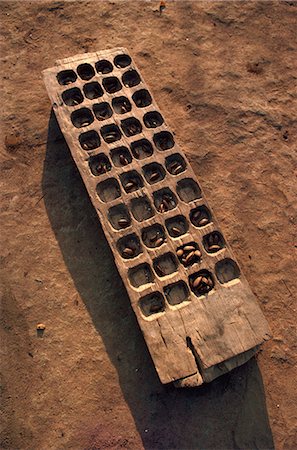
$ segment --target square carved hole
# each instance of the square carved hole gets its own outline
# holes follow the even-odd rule
[[[93,105],[93,111],[97,120],[102,121],[107,119],[111,117],[113,113],[111,108],[107,102],[101,102],[103,103],[98,103]]]
[[[112,94],[121,90],[122,86],[118,78],[116,77],[106,77],[108,78],[104,78],[102,82],[104,88],[108,93]]]
[[[137,71],[133,69],[129,70],[123,74],[122,79],[124,86],[129,87],[133,87],[139,84],[141,80],[139,75]]]
[[[109,125],[106,125],[102,127],[100,131],[103,138],[105,142],[110,143],[112,143],[118,140],[120,140],[122,135],[120,130],[118,126],[113,124]]]
[[[147,317],[151,316],[155,314],[161,313],[165,311],[165,300],[162,294],[161,293],[156,291],[156,292],[151,293],[143,297],[139,300],[139,306],[141,310],[145,317]]]
[[[102,59],[104,60],[99,60],[99,61],[95,63],[95,67],[97,72],[101,74],[105,74],[109,73],[113,71],[113,67],[112,63],[107,60],[106,60]]]
[[[130,137],[135,135],[141,133],[142,129],[142,126],[139,120],[133,117],[129,118],[128,118],[121,121],[121,127],[124,133],[127,137]]]
[[[104,93],[102,88],[98,82],[96,81],[88,83],[87,83],[83,86],[83,90],[86,98],[90,99],[91,100],[101,97],[103,94]]]
[[[147,227],[142,230],[142,240],[147,248],[156,248],[161,246],[166,240],[166,236],[165,231],[163,226],[159,224],[154,224],[154,225]]]
[[[127,259],[131,259],[139,255],[142,251],[141,245],[138,236],[134,233],[133,233],[119,239],[117,243],[117,248],[122,258]]]
[[[167,300],[170,305],[174,306],[190,300],[190,294],[189,289],[187,285],[184,281],[178,281],[178,282],[167,285],[164,289],[164,293]]]
[[[207,253],[215,253],[225,247],[225,241],[222,235],[219,231],[214,231],[204,236],[203,237],[203,244],[205,249]]]
[[[189,284],[191,289],[194,293],[196,296],[200,296],[205,295],[214,288],[214,284],[215,285],[213,276],[208,270],[204,269],[190,275],[189,278]]]
[[[116,167],[120,167],[125,166],[131,163],[132,159],[132,157],[127,147],[123,146],[121,146],[111,150],[110,154],[113,162]]]
[[[92,174],[96,176],[101,175],[111,170],[111,164],[108,158],[104,153],[100,153],[100,154],[93,156],[90,157],[89,162],[89,166],[92,173]]]
[[[201,257],[202,255],[198,245],[196,242],[190,242],[186,244],[181,245],[183,246],[178,247],[176,252],[179,260],[185,267],[189,267],[195,263],[199,263],[201,261]]]
[[[137,91],[132,95],[132,98],[135,104],[138,108],[141,108],[149,106],[152,102],[152,98],[148,90],[144,89],[141,89]]]
[[[62,85],[67,85],[71,83],[73,83],[77,80],[77,76],[75,72],[72,70],[63,70],[57,74],[57,79],[59,84]]]
[[[132,159],[132,157],[127,147],[121,146],[111,150],[110,154],[113,162],[116,167],[120,167],[125,166],[131,163]]]
[[[157,163],[152,163],[144,166],[142,168],[144,175],[149,184],[153,184],[158,182],[164,179],[165,175],[165,171],[161,164]]]
[[[127,207],[123,204],[118,204],[118,205],[111,207],[108,212],[108,219],[114,229],[119,230],[124,229],[130,226],[131,224],[131,217]]]
[[[63,92],[62,95],[63,102],[68,106],[74,106],[79,104],[83,102],[83,96],[80,90],[81,89],[74,87],[76,88],[69,89]]]
[[[128,98],[124,96],[120,96],[112,99],[112,106],[114,110],[117,114],[124,114],[131,111],[131,104]]]
[[[80,144],[82,148],[82,149],[90,151],[95,149],[99,147],[101,143],[100,138],[97,132],[93,130],[91,130],[80,134],[79,139]]]
[[[201,190],[197,182],[190,178],[185,178],[179,181],[178,181],[176,189],[177,193],[181,200],[187,203],[193,201],[202,197]]]
[[[143,187],[143,180],[136,170],[134,170],[121,174],[120,175],[120,179],[125,191],[129,193],[133,192]]]
[[[131,200],[131,210],[132,214],[137,221],[141,222],[150,218],[155,214],[152,206],[147,196],[143,196],[141,197],[135,198]]]
[[[153,266],[156,273],[159,277],[163,277],[171,274],[177,271],[178,266],[178,262],[177,259],[173,253],[169,252],[158,257],[153,260]]]
[[[121,55],[117,55],[114,59],[114,63],[116,67],[120,68],[124,68],[130,65],[131,63],[131,58],[129,55],[125,54],[119,54]]]
[[[175,142],[174,141],[173,135],[170,132],[166,131],[161,131],[163,132],[157,133],[155,134],[153,138],[155,144],[158,150],[163,151],[170,149],[174,146]]]
[[[112,201],[121,196],[121,191],[120,186],[118,182],[115,178],[110,178],[101,182],[97,184],[96,190],[98,195],[101,200],[102,201],[106,203]]]
[[[143,118],[144,123],[147,128],[154,128],[158,127],[164,123],[164,120],[160,113],[156,111],[152,111],[145,114]]]
[[[177,199],[174,193],[168,188],[163,188],[153,193],[154,203],[157,210],[162,213],[166,212],[176,207],[177,203]]]
[[[94,118],[92,112],[87,108],[82,108],[72,112],[71,116],[71,120],[73,124],[76,128],[79,128],[87,126],[91,124],[94,120]]]
[[[128,272],[128,277],[132,286],[136,288],[153,282],[154,278],[154,276],[149,264],[145,263],[144,263],[129,269]]]
[[[218,279],[220,283],[224,284],[229,282],[240,277],[240,270],[236,262],[230,258],[225,258],[225,259],[218,261],[215,266],[215,272]]]
[[[177,175],[185,171],[186,167],[186,163],[184,159],[179,153],[176,153],[167,157],[166,156],[165,163],[166,169],[167,169],[169,173],[173,175]]]
[[[166,220],[165,223],[167,229],[170,236],[174,238],[175,238],[187,233],[189,227],[187,219],[182,215],[178,215],[176,216]]]
[[[141,139],[130,144],[131,149],[133,156],[137,159],[144,159],[151,156],[153,153],[153,148],[151,143],[146,139]]]
[[[87,63],[83,63],[85,64],[80,64],[77,68],[77,72],[81,79],[85,80],[89,80],[93,77],[95,76],[95,71],[93,67],[89,64]]]
[[[202,227],[208,225],[212,220],[212,218],[210,210],[204,205],[198,207],[191,210],[190,213],[190,220],[195,227]]]

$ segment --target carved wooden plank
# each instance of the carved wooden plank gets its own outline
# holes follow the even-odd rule
[[[165,383],[175,381],[177,386],[195,386],[209,381],[243,363],[252,356],[263,341],[269,338],[269,328],[245,278],[211,211],[194,173],[159,110],[140,73],[125,48],[80,55],[57,61],[56,66],[44,71],[44,79],[56,116],[101,222],[106,237],[113,251],[116,264],[129,294],[131,302],[161,381]]]

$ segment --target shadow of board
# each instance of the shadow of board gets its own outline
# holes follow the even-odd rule
[[[206,385],[190,389],[177,389],[169,385],[165,386],[160,383],[142,335],[131,307],[127,293],[116,268],[112,254],[78,171],[56,120],[52,111],[49,123],[47,147],[43,175],[43,191],[47,213],[63,255],[64,260],[79,293],[87,308],[98,333],[102,338],[110,359],[118,372],[121,389],[128,404],[143,442],[144,449],[274,449],[266,408],[264,390],[260,372],[255,359]]]

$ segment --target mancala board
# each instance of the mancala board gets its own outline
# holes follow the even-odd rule
[[[175,382],[175,386],[196,386],[209,381],[243,363],[255,353],[261,343],[269,338],[269,327],[245,278],[211,210],[193,171],[134,62],[125,48],[83,54],[57,61],[55,66],[43,72],[45,84],[57,119],[99,218],[130,299],[160,379],[162,383]]]

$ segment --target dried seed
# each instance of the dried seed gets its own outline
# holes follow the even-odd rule
[[[202,280],[202,276],[199,276],[192,281],[192,285],[195,289],[196,288],[200,285]]]
[[[152,183],[153,182],[159,179],[159,175],[160,176],[158,172],[154,172],[150,175],[149,179]]]
[[[182,249],[178,249],[177,252],[176,251],[178,257],[182,257],[184,252],[184,250]]]
[[[176,175],[181,172],[183,168],[181,167],[183,166],[179,165],[173,169],[171,170],[173,171],[171,171],[173,175]]]
[[[107,134],[105,137],[106,142],[108,142],[109,143],[114,141],[116,137],[116,135],[113,131],[112,133]]]
[[[138,133],[138,126],[133,124],[131,125],[128,127],[127,126],[127,131],[128,135],[132,136],[133,135]]]
[[[164,241],[164,239],[165,238],[161,237],[157,239],[155,243],[156,247],[160,246]]]
[[[165,211],[168,211],[169,209],[169,204],[167,200],[163,198],[162,203],[163,206]]]
[[[203,283],[207,285],[209,285],[209,279],[206,277],[202,277],[202,281],[201,279],[202,283]]]
[[[190,253],[189,253],[185,259],[185,261],[187,264],[191,262],[191,259],[192,261],[195,255],[195,254],[196,253],[192,252]]]
[[[129,223],[128,219],[124,218],[122,218],[118,220],[118,225],[121,227],[126,227],[130,224]]]
[[[90,140],[84,142],[82,145],[83,149],[87,150],[91,150],[97,147],[97,142],[96,140],[92,140],[88,139]]]
[[[174,235],[177,236],[181,234],[181,230],[177,227],[172,227],[171,230]]]
[[[158,210],[158,211],[162,213],[166,211],[165,210],[163,203],[160,203]]]
[[[195,250],[194,254],[195,252],[195,256],[198,256],[196,257],[201,258],[201,251],[197,249],[198,250]]]
[[[208,284],[209,288],[212,288],[214,285],[213,281],[210,277],[208,280]]]
[[[136,186],[135,182],[131,181],[127,183],[126,182],[125,188],[126,190],[130,190]]]
[[[135,252],[134,250],[129,247],[127,247],[123,250],[122,254],[125,256],[133,256]]]
[[[158,239],[159,233],[158,231],[156,234],[150,237],[150,242],[154,242]]]
[[[172,162],[169,166],[168,168],[172,173],[173,171],[174,170],[180,166],[179,162],[175,161],[176,162]]]
[[[208,250],[211,251],[217,251],[221,249],[221,246],[217,244],[213,244],[209,246]]]
[[[188,252],[189,251],[194,251],[195,249],[195,247],[191,245],[187,245],[185,246],[184,247],[184,251]]]
[[[96,171],[98,174],[102,174],[107,172],[107,171],[106,167],[102,164],[100,164],[96,167]]]
[[[203,226],[207,224],[208,222],[209,224],[209,220],[205,217],[206,218],[202,218],[198,223],[199,226]]]
[[[119,156],[119,160],[122,165],[128,165],[129,163],[125,156],[121,154]]]
[[[201,211],[197,211],[193,213],[193,219],[198,220],[201,216]]]

